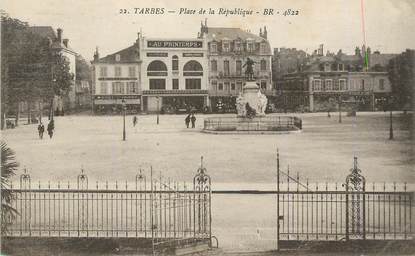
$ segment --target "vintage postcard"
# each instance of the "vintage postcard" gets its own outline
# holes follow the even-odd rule
[[[415,157],[414,144],[415,2],[411,0],[325,0],[221,1],[115,0],[55,1],[3,0],[0,6],[1,21],[1,255],[415,255]]]

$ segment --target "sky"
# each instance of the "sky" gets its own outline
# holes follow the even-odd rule
[[[364,41],[362,22],[361,1],[363,1],[366,42],[373,50],[379,50],[384,53],[399,53],[408,48],[415,49],[415,1],[411,0],[267,0],[260,1],[188,0],[181,1],[162,0],[52,0],[1,0],[0,8],[13,17],[27,22],[31,25],[59,27],[63,29],[63,38],[69,38],[69,45],[87,60],[92,60],[96,45],[99,47],[100,57],[110,54],[132,45],[137,37],[137,33],[141,30],[146,37],[169,38],[195,38],[200,30],[200,21],[206,18],[209,27],[239,27],[258,34],[261,27],[267,26],[268,38],[272,48],[287,47],[301,49],[309,53],[318,48],[319,44],[324,44],[324,51],[336,52],[340,49],[347,53],[353,53],[356,46],[361,46]],[[240,8],[262,12],[266,8],[272,8],[281,14],[266,16],[258,14],[246,17],[202,14],[178,15],[180,8],[197,9]],[[164,15],[134,14],[134,8],[153,8],[165,8]],[[280,15],[287,9],[298,11],[298,15],[290,16]],[[131,14],[120,14],[120,9],[127,9]],[[169,9],[177,13],[167,13]]]

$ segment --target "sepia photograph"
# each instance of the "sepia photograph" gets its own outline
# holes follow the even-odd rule
[[[213,256],[328,255],[415,255],[415,0],[229,0],[177,0],[3,0],[0,5],[1,129],[1,220],[0,255],[14,256],[183,255]]]

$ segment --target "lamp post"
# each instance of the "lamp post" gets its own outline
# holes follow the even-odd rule
[[[393,99],[394,101],[393,96],[390,96],[389,99],[388,105],[390,112],[390,119],[389,136],[389,140],[393,140],[394,139],[393,130],[393,118],[392,113]]]
[[[342,123],[341,109],[342,99],[341,95],[339,95],[338,107],[339,111],[339,123]]]
[[[122,99],[123,116],[123,141],[127,140],[126,139],[126,135],[125,122],[126,108],[126,104],[124,99]]]
[[[159,96],[156,97],[157,101],[157,126],[159,123],[159,104],[160,100]]]

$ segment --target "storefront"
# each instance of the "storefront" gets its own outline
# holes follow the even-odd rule
[[[207,81],[207,68],[206,46],[204,40],[200,39],[182,39],[178,40],[158,39],[150,39],[142,37],[140,39],[142,63],[142,98],[141,111],[148,112],[176,113],[192,111],[203,111],[204,107],[208,104]]]

